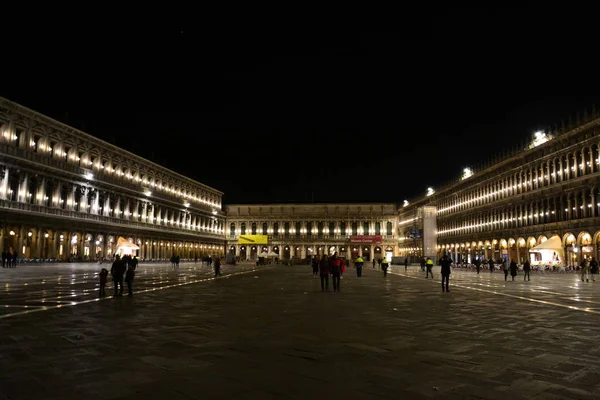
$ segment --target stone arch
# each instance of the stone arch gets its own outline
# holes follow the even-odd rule
[[[537,245],[537,241],[534,237],[530,236],[529,236],[526,243],[527,244],[527,248],[531,248]]]
[[[544,235],[540,235],[537,240],[537,243],[538,245],[544,243],[546,240],[547,242],[547,237]]]
[[[577,242],[576,242],[578,246],[584,246],[591,245],[592,243],[592,237],[590,233],[586,231],[582,231],[577,237]]]
[[[573,233],[569,232],[568,232],[564,234],[562,239],[563,245],[565,247],[573,244],[576,243],[576,237]]]

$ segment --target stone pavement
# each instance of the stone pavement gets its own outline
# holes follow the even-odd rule
[[[450,293],[441,293],[438,267],[435,281],[425,279],[419,268],[392,267],[392,274],[384,279],[380,271],[365,267],[363,278],[356,278],[349,269],[342,281],[342,293],[321,293],[318,279],[311,278],[310,266],[276,267],[252,271],[253,266],[238,266],[244,273],[178,286],[138,293],[132,298],[111,298],[19,315],[0,317],[0,399],[246,399],[303,399],[362,398],[451,399],[477,398],[488,399],[591,399],[600,397],[600,346],[598,342],[600,282],[583,284],[572,274],[532,275],[532,282],[505,282],[502,275],[454,271]],[[163,278],[176,273],[162,271]]]

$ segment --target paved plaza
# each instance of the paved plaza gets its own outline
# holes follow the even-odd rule
[[[312,277],[310,266],[257,267],[253,265],[223,266],[223,276],[213,280],[210,267],[184,263],[177,272],[168,265],[140,264],[135,283],[137,293],[132,297],[97,299],[97,264],[31,266],[0,270],[0,280],[3,290],[0,299],[0,399],[275,399],[368,399],[372,398],[409,399],[591,399],[600,397],[600,282],[583,283],[575,274],[532,274],[532,282],[524,282],[521,274],[515,282],[505,282],[502,273],[453,271],[450,293],[441,293],[439,268],[434,268],[435,280],[426,280],[419,267],[393,267],[386,279],[378,269],[365,268],[361,279],[350,270],[343,276],[341,293],[321,292],[319,280]]]

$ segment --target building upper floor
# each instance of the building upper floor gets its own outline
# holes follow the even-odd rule
[[[0,97],[0,153],[13,159],[55,167],[98,182],[103,182],[135,190],[148,196],[170,200],[207,210],[222,210],[222,192],[172,171],[132,153],[73,128],[20,105]]]
[[[272,236],[274,238],[288,238],[309,239],[313,238],[341,240],[358,235],[381,235],[385,239],[392,239],[396,237],[397,214],[397,205],[389,203],[364,203],[360,204],[263,204],[259,205],[235,204],[226,206],[227,218],[227,239],[234,240],[241,234],[255,234]]]
[[[97,139],[15,104],[0,98],[0,199],[2,208],[16,211],[86,219],[94,218],[110,224],[158,228],[175,232],[195,233],[212,237],[224,235],[225,217],[221,209],[222,193]],[[91,160],[92,169],[84,166]]]
[[[531,144],[524,150],[494,164],[482,171],[466,170],[460,181],[436,191],[432,187],[425,196],[405,204],[399,208],[399,225],[401,230],[419,223],[418,209],[425,205],[437,206],[438,235],[452,236],[467,231],[479,231],[483,229],[492,229],[500,223],[518,226],[522,224],[542,223],[588,217],[597,215],[597,182],[600,177],[600,113],[594,112],[571,127],[550,133],[537,132]]]

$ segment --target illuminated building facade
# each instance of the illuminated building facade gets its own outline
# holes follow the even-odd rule
[[[282,260],[305,260],[312,256],[337,252],[341,256],[348,258],[359,255],[368,260],[398,255],[398,237],[395,228],[397,224],[397,204],[368,203],[366,204],[276,204],[254,205],[230,205],[226,206],[227,216],[227,225],[226,236],[228,253],[234,255],[242,260],[255,260],[258,254],[264,252],[278,254]],[[268,235],[268,243],[255,245],[238,243],[240,235]]]
[[[425,206],[437,207],[437,241],[435,254],[423,254],[438,257],[447,252],[456,261],[472,261],[474,257],[515,260],[522,263],[528,256],[535,263],[550,265],[573,265],[580,262],[583,255],[598,257],[598,248],[600,237],[600,113],[594,111],[568,127],[547,133],[537,132],[530,146],[480,171],[465,170],[462,179],[443,188],[429,191],[424,197],[405,203],[399,210],[400,255],[423,255],[420,209]],[[545,245],[541,244],[553,239]]]
[[[0,97],[0,242],[3,251],[17,252],[18,257],[29,259],[90,260],[113,255],[120,237],[140,247],[137,255],[143,259],[168,259],[173,253],[189,259],[209,254],[223,254],[225,217],[221,210],[222,193],[124,150]]]

